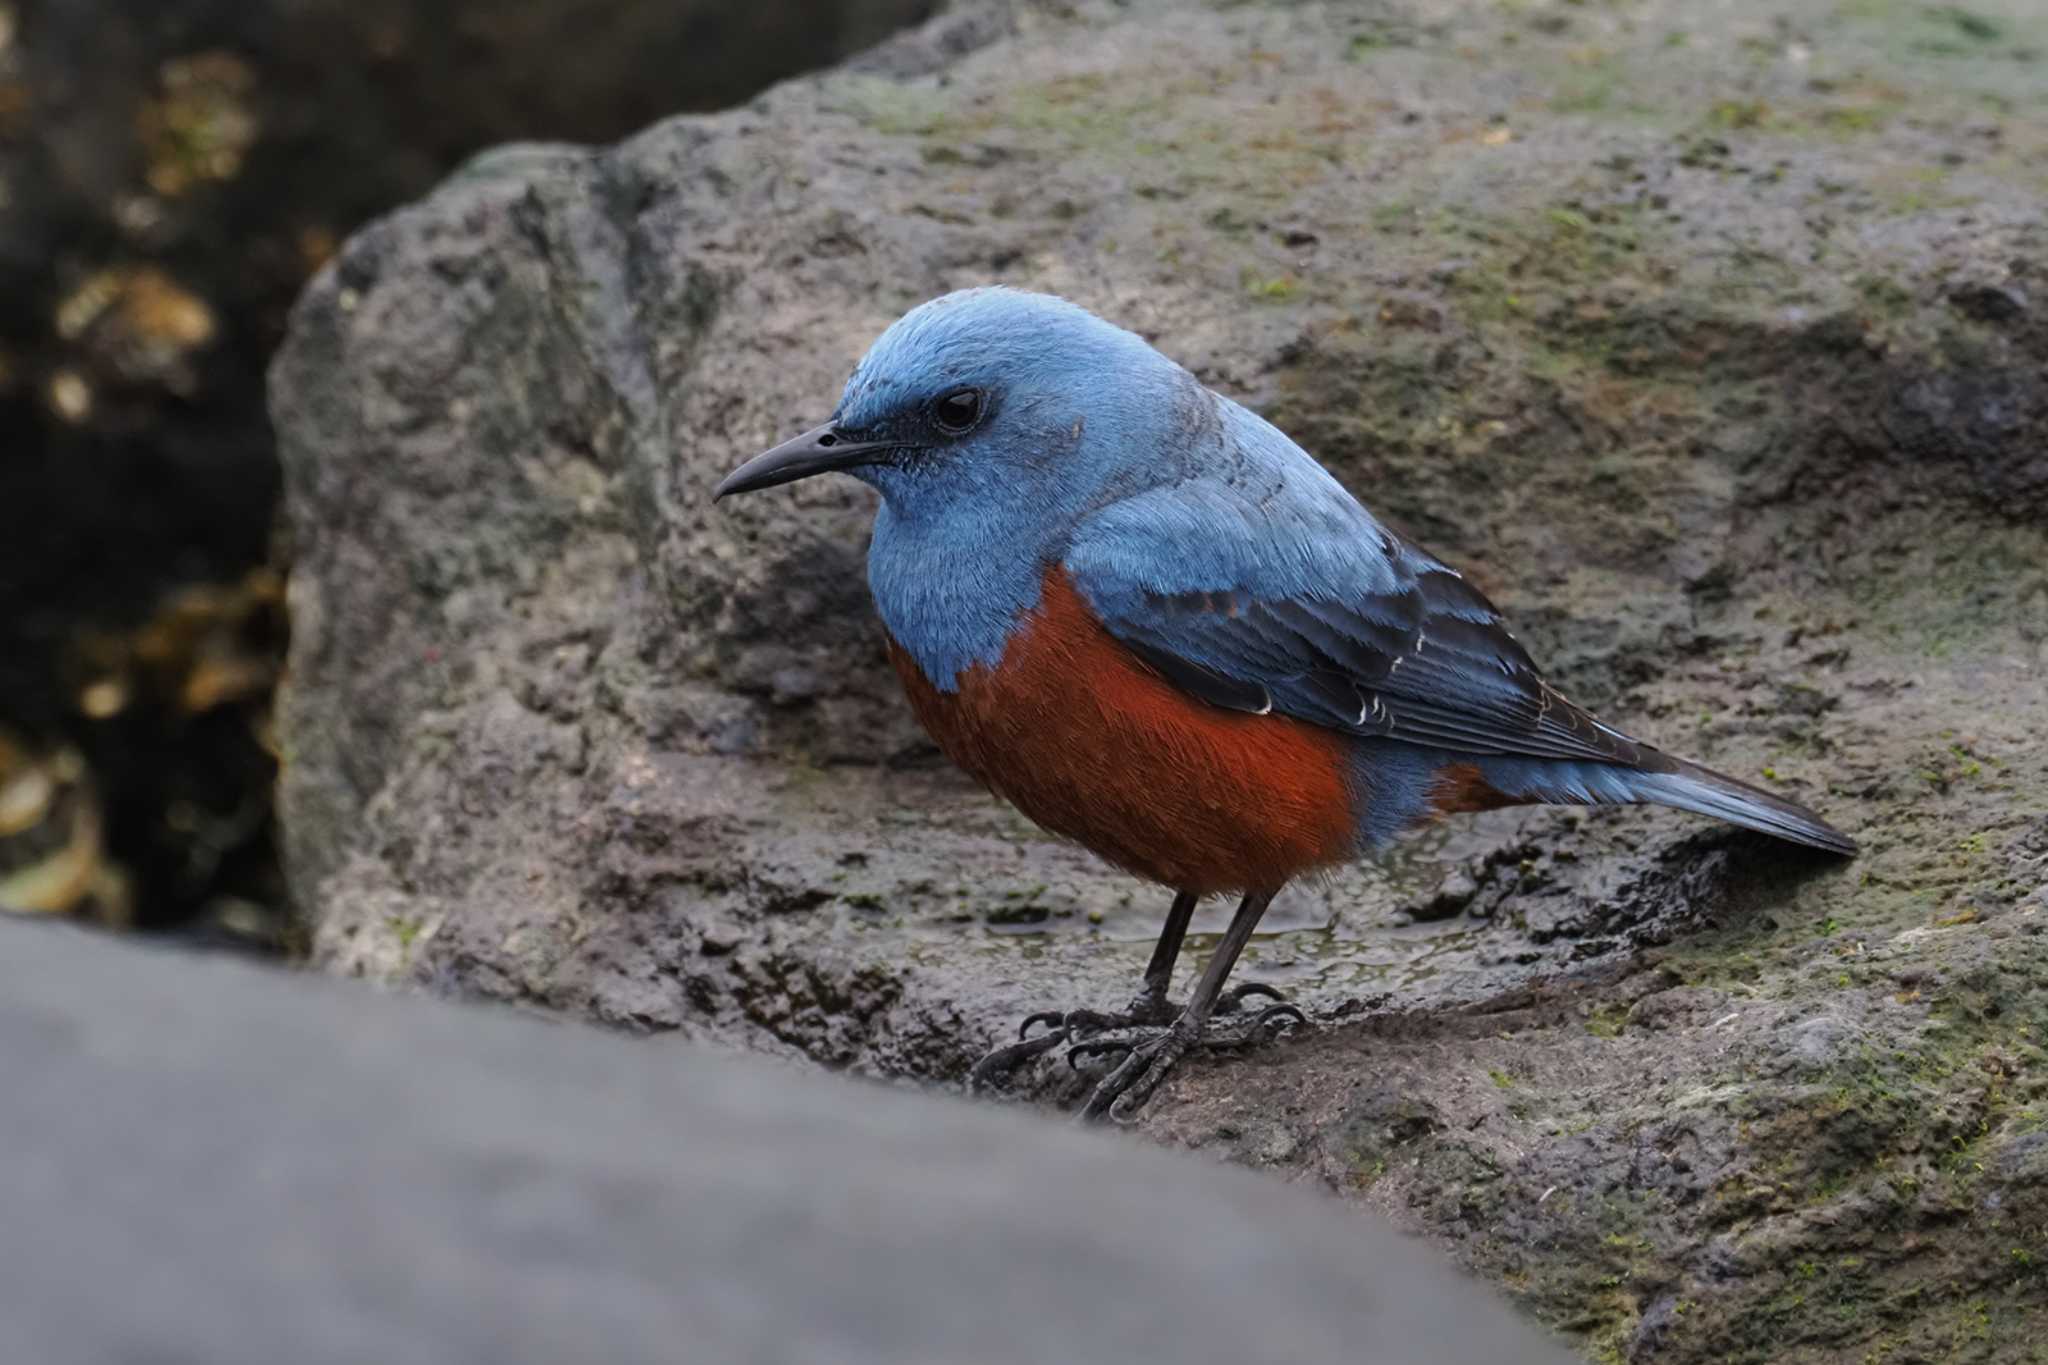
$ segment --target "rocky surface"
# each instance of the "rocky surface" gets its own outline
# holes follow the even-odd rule
[[[282,646],[275,572],[278,465],[263,402],[263,373],[296,292],[351,229],[428,189],[476,149],[514,137],[613,140],[664,114],[729,105],[777,79],[855,53],[930,12],[933,0],[521,0],[0,0],[0,766],[0,787],[82,766],[103,849],[98,875],[61,905],[111,921],[273,931],[283,899],[270,818],[274,769],[262,731]],[[0,820],[0,868],[35,857]]]
[[[237,964],[89,939],[75,930],[0,924],[0,1077],[7,1085],[0,1178],[0,1349],[10,1361],[88,1365],[120,1360],[239,1362],[815,1362],[842,1365],[1118,1359],[1242,1362],[1565,1360],[1566,1355],[1414,1240],[1248,1176],[1048,1124],[688,1048],[660,1048],[493,1011],[395,1001]]]
[[[2040,1336],[2048,887],[2048,459],[2047,25],[2028,6],[1547,4],[1231,5],[959,8],[882,63],[784,86],[739,112],[670,122],[609,151],[507,148],[354,240],[304,297],[272,379],[297,541],[292,678],[282,722],[288,862],[326,968],[536,1004],[638,1030],[720,1038],[870,1073],[948,1081],[1028,1008],[1125,996],[1166,899],[1037,834],[940,765],[897,698],[861,581],[869,495],[833,480],[711,508],[709,486],[740,458],[821,419],[865,344],[905,307],[948,288],[995,279],[1060,291],[1131,327],[1295,434],[1380,512],[1481,582],[1565,689],[1645,737],[1816,804],[1866,845],[1855,863],[1826,863],[1667,812],[1511,812],[1454,822],[1277,904],[1246,971],[1297,990],[1327,1027],[1265,1055],[1191,1067],[1146,1112],[1147,1132],[1331,1188],[1441,1239],[1604,1360],[2020,1359]]]

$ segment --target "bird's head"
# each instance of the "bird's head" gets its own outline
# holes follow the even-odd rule
[[[895,517],[911,522],[965,515],[977,522],[1022,511],[1049,523],[1075,517],[1111,490],[1128,491],[1175,477],[1173,433],[1189,431],[1189,406],[1207,398],[1194,378],[1136,336],[1056,297],[987,286],[945,295],[911,310],[878,338],[851,376],[832,420],[746,462],[720,482],[714,497],[757,490],[836,470],[876,486]]]

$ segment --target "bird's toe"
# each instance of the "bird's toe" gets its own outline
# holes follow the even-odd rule
[[[1030,1039],[1033,1026],[1044,1025],[1051,1031],[1056,1031],[1068,1022],[1068,1012],[1052,1010],[1034,1013],[1026,1017],[1019,1026],[1018,1037],[1020,1041]]]
[[[968,1085],[970,1092],[978,1093],[991,1087],[1022,1064],[1060,1045],[1069,1037],[1064,1028],[1055,1028],[1047,1032],[992,1050],[978,1061],[968,1074]]]
[[[1106,1117],[1119,1122],[1130,1121],[1183,1056],[1200,1039],[1202,1028],[1185,1019],[1154,1033],[1144,1041],[1131,1044],[1127,1057],[1096,1085],[1078,1117],[1085,1123]]]
[[[1199,1024],[1184,1012],[1142,998],[1126,1011],[1069,1010],[1036,1012],[1019,1029],[1020,1041],[994,1049],[976,1063],[967,1076],[970,1092],[981,1092],[993,1088],[1036,1058],[1063,1047],[1069,1068],[1077,1073],[1107,1064],[1081,1109],[1080,1117],[1087,1121],[1107,1117],[1120,1122],[1131,1119],[1175,1066],[1191,1050],[1241,1052],[1308,1025],[1308,1016],[1269,985],[1248,983],[1224,996],[1229,1008]],[[1250,998],[1278,1001],[1256,1009],[1244,1005]]]
[[[1304,1011],[1292,1003],[1281,1002],[1255,1011],[1245,1011],[1226,1019],[1214,1022],[1200,1042],[1208,1050],[1239,1050],[1269,1041],[1300,1028],[1306,1028],[1310,1022]]]
[[[1262,997],[1286,1006],[1288,997],[1276,987],[1260,982],[1244,982],[1225,991],[1218,997],[1214,1012],[1219,1015],[1236,1013],[1243,1009],[1247,1000]]]

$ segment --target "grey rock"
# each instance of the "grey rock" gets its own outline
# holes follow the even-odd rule
[[[1076,1360],[1481,1362],[1567,1358],[1416,1240],[1269,1180],[1051,1124],[691,1048],[659,1048],[497,1011],[398,999],[231,962],[89,938],[70,928],[0,921],[0,1220],[0,1359],[44,1365],[109,1365],[114,1361],[273,1362],[813,1362],[836,1365]]]
[[[1781,1070],[1824,1073],[1834,1068],[1846,1057],[1867,1044],[1867,1037],[1860,1027],[1836,1015],[1820,1015],[1788,1026],[1781,1031],[1782,1050],[1772,1063]]]
[[[1434,895],[1420,905],[1409,910],[1412,917],[1419,922],[1432,922],[1456,916],[1470,906],[1479,892],[1479,884],[1470,869],[1460,868],[1452,871],[1439,886]]]
[[[1627,1018],[1628,1026],[1655,1029],[1706,1025],[1715,1020],[1724,1018],[1728,999],[1725,993],[1705,988],[1679,986],[1646,995],[1630,1006]]]

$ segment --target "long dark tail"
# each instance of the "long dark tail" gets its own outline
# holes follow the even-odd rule
[[[1631,774],[1631,784],[1642,800],[1699,813],[1814,848],[1845,855],[1855,855],[1858,844],[1809,809],[1738,780],[1682,759],[1669,759],[1676,767],[1670,772],[1643,771]]]
[[[1712,817],[1803,845],[1843,855],[1856,854],[1857,844],[1809,809],[1738,780],[1642,745],[1642,767],[1608,763],[1500,758],[1481,760],[1480,770],[1493,787],[1510,799],[1568,804],[1660,804]]]

